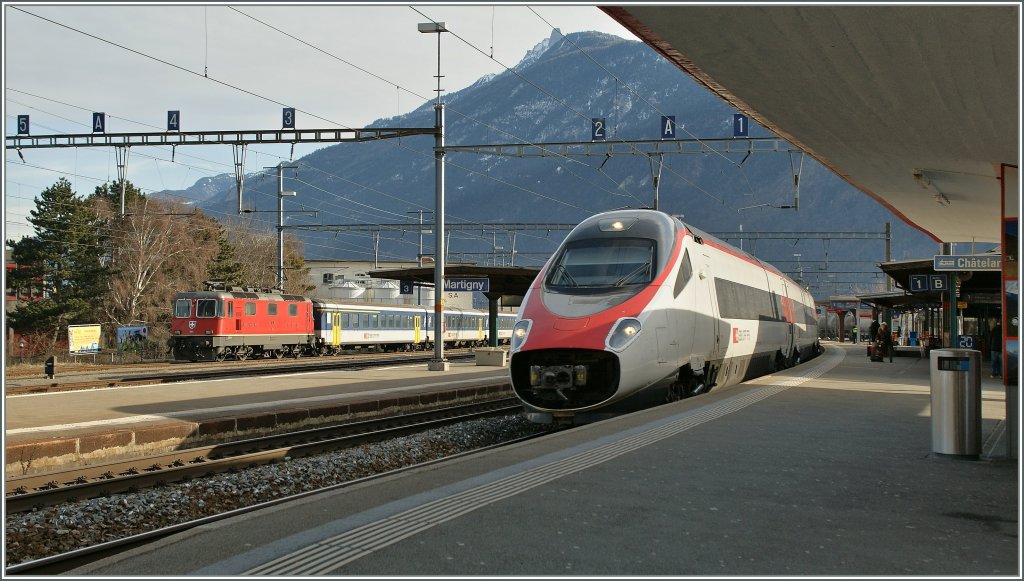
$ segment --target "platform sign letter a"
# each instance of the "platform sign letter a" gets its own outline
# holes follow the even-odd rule
[[[176,111],[167,111],[167,131],[180,131],[180,111],[174,110]]]
[[[592,141],[605,140],[606,138],[606,127],[605,118],[592,118]]]
[[[29,115],[17,115],[17,131],[18,135],[29,135]]]
[[[748,120],[746,116],[742,114],[734,114],[734,137],[748,137]]]
[[[675,120],[674,116],[661,116],[661,139],[676,139],[675,126]]]
[[[105,133],[105,113],[101,112],[94,112],[93,115],[92,131],[96,132]]]
[[[295,108],[283,108],[283,116],[282,120],[283,128],[288,129],[295,129]]]

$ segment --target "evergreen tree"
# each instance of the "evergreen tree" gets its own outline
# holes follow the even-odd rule
[[[110,208],[119,213],[121,206],[121,179],[109,184],[105,183],[95,188],[93,195],[93,200],[102,200],[108,203]],[[131,212],[130,208],[136,207],[139,201],[146,198],[145,194],[130,181],[125,180],[125,204],[126,212]]]
[[[96,322],[98,302],[105,290],[106,268],[100,263],[106,252],[101,244],[96,215],[87,201],[77,197],[67,179],[61,177],[54,185],[46,189],[35,199],[36,207],[27,219],[33,225],[34,235],[12,243],[12,260],[25,267],[17,271],[16,277],[43,283],[44,297],[40,300],[32,301],[12,312],[9,317],[11,326],[23,332],[44,333],[56,340],[63,336],[69,324]]]
[[[235,249],[229,241],[226,232],[221,228],[217,242],[218,246],[218,252],[208,271],[208,279],[222,282],[228,286],[243,286],[244,278],[243,266],[236,258]]]

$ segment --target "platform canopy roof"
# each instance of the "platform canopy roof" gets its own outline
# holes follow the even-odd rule
[[[1001,242],[1002,171],[1009,171],[1007,197],[1020,195],[1016,172],[1003,166],[1020,164],[1020,4],[763,4],[637,4],[600,7],[666,58],[749,117],[807,153],[910,224],[941,242]]]
[[[489,298],[506,297],[522,297],[527,291],[539,272],[538,268],[518,267],[502,267],[467,265],[445,265],[445,278],[485,278],[489,280],[490,291],[484,294]],[[431,266],[423,268],[397,269],[372,271],[368,274],[373,277],[378,278],[412,282],[423,286],[433,286],[435,269]]]

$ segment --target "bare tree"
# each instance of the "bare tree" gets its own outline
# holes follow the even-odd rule
[[[155,321],[159,318],[160,310],[167,309],[176,289],[168,285],[175,277],[168,277],[168,271],[180,271],[184,265],[197,262],[200,257],[210,254],[208,236],[196,236],[195,221],[181,204],[169,204],[141,197],[134,201],[127,216],[109,216],[112,229],[110,257],[112,271],[108,283],[108,295],[103,308],[108,321],[121,325]]]
[[[278,238],[274,228],[247,216],[243,218],[226,225],[225,229],[230,242],[239,256],[235,256],[242,263],[242,278],[244,285],[259,288],[275,288],[277,284],[278,254]],[[285,263],[285,280],[284,291],[293,294],[304,294],[309,289],[308,274],[302,255],[302,244],[295,235],[287,233],[284,237]]]

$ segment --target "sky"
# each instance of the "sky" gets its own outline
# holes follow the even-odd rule
[[[295,107],[297,129],[370,127],[375,120],[406,114],[437,95],[438,36],[417,32],[418,23],[443,22],[451,34],[441,35],[440,60],[443,91],[453,92],[514,65],[557,28],[563,33],[595,30],[634,40],[634,36],[593,5],[520,4],[478,5],[341,4],[126,4],[104,5],[3,2],[3,59],[5,136],[17,134],[17,115],[29,115],[32,135],[91,133],[93,111],[106,113],[106,133],[165,131],[168,111],[180,111],[182,131],[280,129],[283,107]],[[4,240],[33,234],[27,218],[37,196],[64,176],[81,196],[118,177],[114,147],[24,149],[23,161],[15,150],[4,150]],[[170,147],[133,147],[127,162],[127,179],[145,192],[187,188],[201,178],[233,172],[233,153],[230,145],[179,146],[173,156]],[[244,166],[248,173],[307,155],[317,145],[249,146]]]

